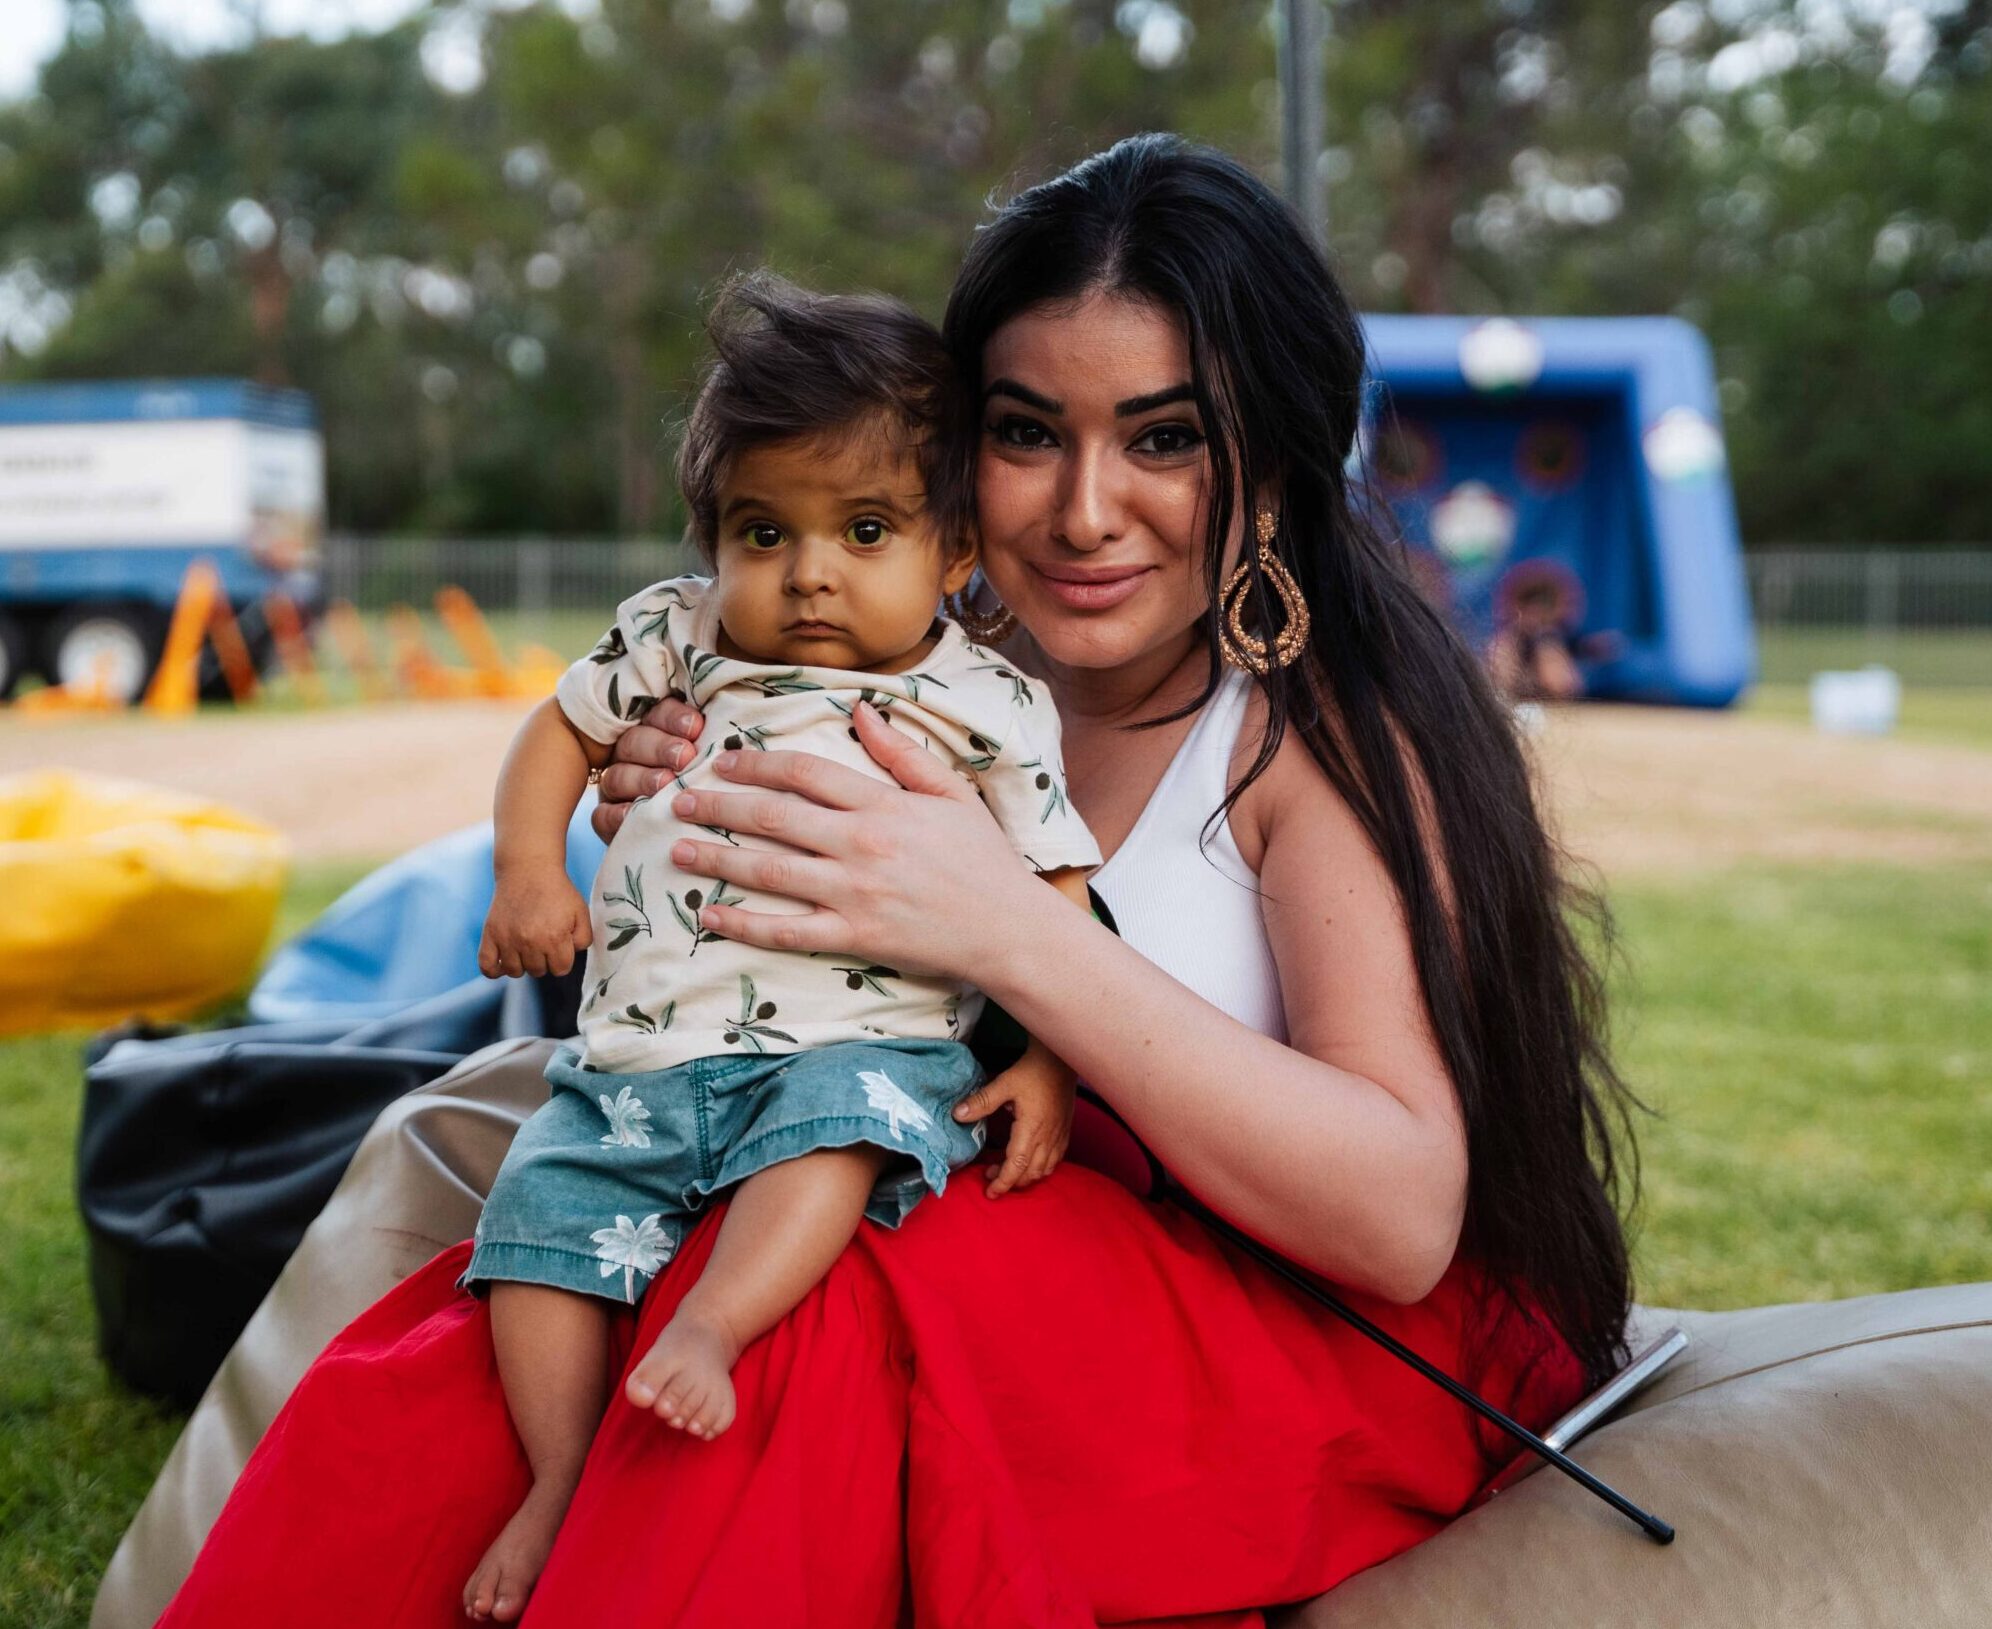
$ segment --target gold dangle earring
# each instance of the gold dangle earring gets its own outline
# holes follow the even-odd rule
[[[946,598],[942,605],[949,618],[961,626],[972,643],[983,645],[1000,644],[1016,630],[1018,623],[1015,614],[994,597],[994,590],[990,589],[990,598],[995,604],[994,612],[975,609],[970,600],[973,584],[972,580],[970,587]]]
[[[1250,562],[1241,562],[1224,586],[1221,601],[1220,646],[1225,662],[1259,676],[1290,665],[1306,651],[1312,619],[1295,579],[1273,549],[1278,530],[1278,518],[1270,509],[1259,509],[1256,514],[1257,564],[1280,602],[1282,625],[1269,650],[1265,639],[1247,632],[1243,620],[1251,582]]]

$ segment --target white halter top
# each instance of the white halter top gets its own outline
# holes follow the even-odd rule
[[[1261,916],[1258,879],[1242,859],[1226,817],[1218,820],[1204,841],[1205,826],[1228,792],[1231,760],[1251,692],[1248,675],[1230,670],[1196,718],[1134,826],[1116,852],[1089,880],[1109,909],[1121,936],[1150,960],[1242,1024],[1284,1042],[1286,1033],[1278,974]]]

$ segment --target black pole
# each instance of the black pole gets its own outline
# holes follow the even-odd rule
[[[1281,22],[1279,55],[1282,117],[1282,150],[1286,197],[1317,245],[1326,248],[1326,211],[1318,164],[1325,140],[1325,116],[1323,104],[1323,20],[1320,0],[1278,0]]]

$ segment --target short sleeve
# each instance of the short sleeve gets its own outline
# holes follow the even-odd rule
[[[614,743],[631,725],[641,721],[655,703],[681,685],[673,635],[688,603],[684,586],[674,582],[654,585],[622,603],[613,624],[592,651],[571,665],[557,684],[556,699],[567,719],[587,737],[605,745]]]
[[[1060,747],[1060,728],[1057,713],[1036,686],[1012,706],[1009,730],[994,761],[976,775],[981,795],[1019,854],[1042,873],[1070,867],[1091,868],[1101,864],[1101,854],[1090,831],[1070,805]]]

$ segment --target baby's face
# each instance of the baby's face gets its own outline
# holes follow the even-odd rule
[[[735,459],[722,484],[718,513],[714,592],[722,632],[721,653],[760,661],[884,672],[911,667],[925,652],[925,639],[942,596],[964,588],[975,566],[971,547],[945,548],[929,520],[918,462],[883,425],[751,447]]]

